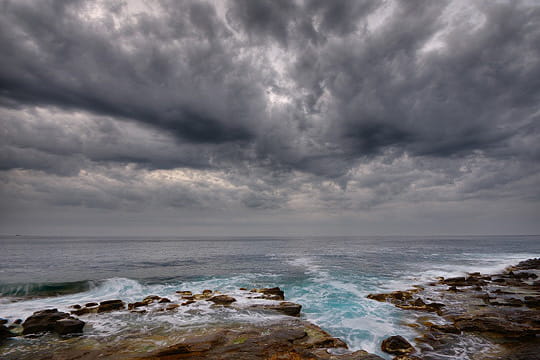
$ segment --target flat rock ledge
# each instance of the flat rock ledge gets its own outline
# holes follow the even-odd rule
[[[415,322],[408,325],[417,330],[419,335],[415,339],[416,350],[412,347],[406,351],[392,352],[391,339],[385,340],[381,350],[397,355],[394,360],[416,359],[437,360],[444,356],[452,356],[466,350],[463,343],[482,343],[487,350],[473,354],[469,353],[468,357],[480,360],[540,360],[540,274],[540,258],[526,260],[497,274],[470,273],[466,276],[450,278],[439,278],[435,281],[426,285],[416,285],[410,289],[381,294],[369,294],[368,298],[378,301],[390,303],[399,308],[417,313]]]

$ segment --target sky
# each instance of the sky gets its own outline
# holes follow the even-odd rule
[[[511,0],[402,1],[343,0],[129,1],[0,0],[0,234],[230,236],[540,234],[540,2]]]

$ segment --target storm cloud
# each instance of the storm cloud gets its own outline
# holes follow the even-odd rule
[[[477,215],[477,225],[463,226],[464,232],[539,232],[540,168],[540,6],[533,1],[318,1],[158,1],[0,1],[0,21],[0,185],[3,232],[32,230],[31,222],[42,218],[59,226],[67,213],[90,219],[104,210],[120,224],[128,213],[142,220],[183,217],[182,228],[203,215],[214,219],[209,224],[241,224],[252,215],[254,224],[331,224],[330,229],[352,233],[359,231],[354,222],[363,223],[367,233],[422,233],[427,212],[435,214],[427,231],[449,232]],[[380,219],[393,217],[388,226]]]

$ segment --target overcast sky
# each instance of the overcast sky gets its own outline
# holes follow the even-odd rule
[[[166,235],[215,235],[540,234],[540,2],[515,0],[411,1],[240,0],[236,1],[48,1],[0,0],[0,234]]]

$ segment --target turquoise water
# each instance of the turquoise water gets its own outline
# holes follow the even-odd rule
[[[34,311],[53,306],[64,310],[71,304],[119,298],[128,301],[137,301],[150,294],[172,297],[179,288],[200,291],[207,288],[235,292],[240,287],[256,287],[279,286],[284,289],[287,299],[302,304],[304,317],[343,339],[354,349],[363,349],[381,354],[377,348],[384,337],[400,334],[411,340],[418,335],[404,323],[410,320],[411,313],[364,298],[368,293],[406,288],[413,284],[424,283],[438,276],[455,276],[474,271],[493,272],[525,259],[540,256],[540,236],[490,237],[373,237],[267,238],[100,238],[0,237],[0,248],[3,260],[0,265],[0,317],[11,319],[24,318]],[[214,320],[217,315],[208,310],[203,317],[181,312],[159,319],[177,327]],[[110,315],[106,328],[110,333],[130,326],[126,322],[153,320]],[[222,320],[252,321],[253,314],[219,313]],[[105,328],[95,319],[88,334],[103,332]]]

